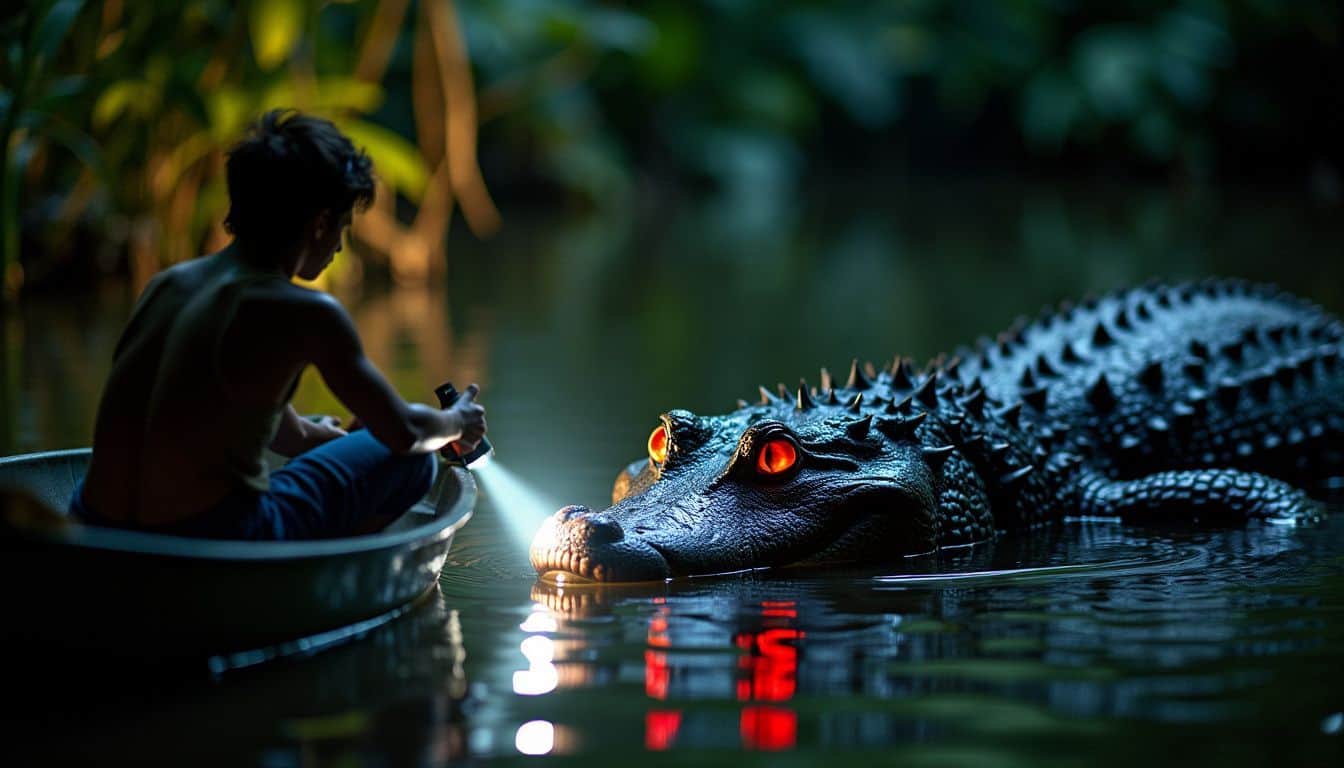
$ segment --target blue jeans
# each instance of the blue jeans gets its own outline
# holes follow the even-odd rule
[[[142,529],[161,533],[219,539],[286,540],[327,538],[365,532],[390,522],[427,493],[435,477],[436,461],[433,454],[394,455],[365,430],[358,430],[301,454],[270,474],[269,490],[265,492],[240,487],[203,516],[165,526]],[[82,480],[70,502],[71,515],[87,524],[126,527],[124,523],[105,520],[84,502]]]

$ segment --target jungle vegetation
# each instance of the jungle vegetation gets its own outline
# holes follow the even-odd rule
[[[448,230],[457,215],[479,237],[501,226],[500,208],[618,206],[633,196],[681,189],[722,196],[727,206],[762,195],[802,195],[818,180],[862,173],[872,183],[915,176],[1102,177],[1181,185],[1270,180],[1310,189],[1327,201],[1340,199],[1343,10],[1332,0],[1145,0],[1112,4],[1065,0],[829,0],[564,0],[268,0],[131,3],[124,0],[33,0],[0,13],[0,236],[5,293],[125,274],[137,284],[165,264],[192,257],[224,242],[222,153],[258,112],[286,105],[331,117],[372,154],[384,185],[377,207],[355,227],[359,254],[333,270],[333,280],[355,280],[370,266],[405,282],[423,282],[443,268]]]

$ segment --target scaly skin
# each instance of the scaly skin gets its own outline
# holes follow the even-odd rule
[[[1114,517],[1126,521],[1192,521],[1301,520],[1317,516],[1320,506],[1308,496],[1323,479],[1344,473],[1344,325],[1318,308],[1270,287],[1225,280],[1135,289],[1044,312],[1034,321],[1020,320],[1012,329],[916,376],[905,359],[880,372],[855,364],[842,387],[823,371],[820,387],[770,393],[725,415],[705,417],[674,409],[661,417],[671,441],[665,461],[637,461],[617,477],[612,507],[602,513],[569,506],[547,520],[533,542],[531,556],[538,573],[602,581],[635,581],[786,565],[878,561],[991,539],[999,529],[1033,526],[1071,515]],[[757,470],[758,451],[771,439],[785,439],[797,448],[797,464],[776,477]]]

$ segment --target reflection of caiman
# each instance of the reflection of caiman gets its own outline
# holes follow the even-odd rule
[[[855,364],[842,387],[823,371],[819,389],[801,383],[795,395],[761,393],[761,400],[721,416],[701,417],[682,410],[668,411],[649,439],[649,459],[633,463],[616,480],[611,509],[601,512],[570,506],[548,519],[533,541],[531,559],[539,574],[562,573],[600,581],[633,581],[770,566],[882,560],[986,540],[998,529],[1029,526],[1069,515],[1117,517],[1125,521],[1295,519],[1313,516],[1318,508],[1303,491],[1344,469],[1344,369],[1340,362],[1344,325],[1318,308],[1273,289],[1234,281],[1141,288],[1052,310],[919,375],[902,359],[879,373]]]

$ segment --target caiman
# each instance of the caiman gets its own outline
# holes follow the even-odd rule
[[[843,384],[822,370],[818,387],[761,389],[759,400],[722,415],[703,417],[678,409],[663,414],[648,441],[648,454],[619,473],[609,510],[567,506],[547,519],[533,541],[530,559],[539,574],[571,580],[638,581],[779,566],[878,562],[991,540],[1001,530],[1036,526],[1070,517],[1117,519],[1125,523],[1167,522],[1229,524],[1299,522],[1319,516],[1325,480],[1344,474],[1344,325],[1321,308],[1272,287],[1232,279],[1167,286],[1151,285],[1044,310],[1035,320],[1021,319],[998,337],[934,360],[919,374],[902,357],[880,370],[854,362]]]

